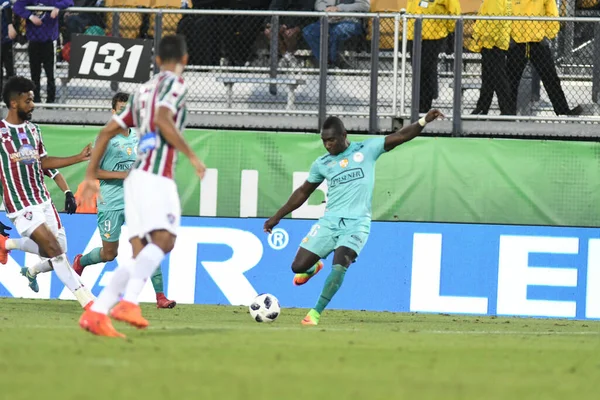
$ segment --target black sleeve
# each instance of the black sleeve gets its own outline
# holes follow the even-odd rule
[[[9,24],[13,23],[13,11],[11,6],[10,5],[2,9],[2,16],[5,22]]]

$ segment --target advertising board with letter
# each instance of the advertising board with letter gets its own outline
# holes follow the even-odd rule
[[[502,315],[594,319],[600,318],[600,229],[460,224],[374,222],[368,242],[356,263],[351,266],[343,286],[331,303],[331,308],[406,312],[449,313],[484,315]],[[290,265],[300,242],[306,237],[315,221],[284,219],[270,236],[262,232],[263,219],[247,219],[184,217],[175,249],[162,264],[167,295],[181,303],[246,305],[257,293],[268,292],[277,296],[283,307],[312,307],[321,290],[330,265],[305,286],[293,287]],[[39,274],[40,293],[32,293],[17,266],[37,263],[38,257],[13,250],[7,264],[0,269],[0,296],[71,299],[72,295],[53,274]],[[62,215],[69,240],[69,259],[102,244],[94,215]],[[115,267],[114,263],[87,267],[82,279],[97,294],[106,283]],[[128,230],[124,226],[118,259],[130,257],[131,251],[126,239]],[[142,293],[142,301],[154,301],[152,288],[149,282]]]

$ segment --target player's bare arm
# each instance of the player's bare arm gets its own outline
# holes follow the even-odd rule
[[[271,233],[273,227],[274,227],[278,224],[280,220],[290,213],[298,208],[307,201],[310,196],[318,187],[321,183],[313,183],[306,181],[299,187],[295,190],[284,205],[270,218],[266,221],[263,228],[265,232]]]
[[[174,121],[175,119],[172,111],[169,107],[159,106],[154,121],[155,125],[159,130],[165,140],[178,151],[185,155],[190,161],[200,179],[204,177],[206,168],[204,164],[196,155],[192,150],[175,125]]]
[[[443,118],[444,116],[438,109],[432,109],[423,117],[425,124],[421,122],[416,122],[408,126],[404,127],[398,131],[385,137],[384,147],[385,151],[390,151],[398,146],[411,140],[418,136],[422,131],[426,123],[429,123],[439,118]]]
[[[41,159],[41,163],[42,169],[57,169],[62,168],[76,164],[90,159],[91,149],[91,144],[87,144],[82,150],[79,154],[68,157],[62,157],[46,156]]]
[[[126,179],[128,175],[128,171],[109,171],[101,169],[100,168],[97,172],[97,179],[104,180],[122,180]]]

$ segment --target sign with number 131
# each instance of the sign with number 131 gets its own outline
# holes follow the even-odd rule
[[[127,39],[101,36],[79,35],[74,35],[71,44],[71,54],[69,68],[69,78],[79,78],[125,82],[143,82],[149,80],[152,63],[152,40]]]

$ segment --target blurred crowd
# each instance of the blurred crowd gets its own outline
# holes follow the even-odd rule
[[[112,33],[110,15],[103,13],[73,13],[64,10],[70,7],[116,7],[123,6],[210,9],[296,11],[325,11],[332,14],[328,21],[328,63],[331,68],[348,69],[352,67],[344,55],[344,48],[358,48],[370,39],[371,20],[349,17],[335,17],[336,13],[395,12],[405,9],[410,14],[439,15],[455,15],[474,13],[483,16],[541,16],[556,17],[567,8],[567,0],[424,0],[162,0],[109,0],[105,5],[104,0],[6,0],[2,5],[2,61],[6,78],[14,75],[13,43],[26,43],[32,80],[36,83],[35,101],[40,103],[40,82],[42,69],[47,77],[46,103],[56,102],[56,91],[54,73],[56,61],[69,61],[72,34],[104,35]],[[556,68],[551,43],[561,29],[559,22],[479,20],[465,26],[465,50],[481,54],[481,84],[479,100],[472,114],[487,114],[495,93],[502,115],[515,115],[519,82],[529,62],[539,75],[557,115],[579,115],[582,111],[580,106],[571,107],[567,102]],[[221,65],[240,66],[249,65],[256,52],[256,41],[262,41],[268,47],[273,34],[272,18],[241,15],[187,15],[165,14],[163,18],[163,33],[182,33],[188,40],[191,65]],[[288,68],[319,67],[321,27],[318,17],[283,16],[279,18],[278,37],[279,66]],[[422,28],[422,50],[420,100],[419,109],[423,113],[431,108],[438,91],[439,54],[452,47],[455,24],[452,20],[425,19]],[[148,15],[142,15],[133,22],[124,21],[125,13],[119,27],[130,26],[132,32],[129,37],[147,38],[153,35],[153,23]],[[600,0],[574,0],[577,8],[600,9]],[[39,4],[54,8],[49,12],[31,12],[25,7]],[[381,31],[382,40],[390,35],[390,20],[382,20]],[[414,39],[414,20],[408,20],[409,53]],[[298,48],[310,51],[311,56],[304,60],[297,59]],[[381,41],[380,47],[390,47]]]

